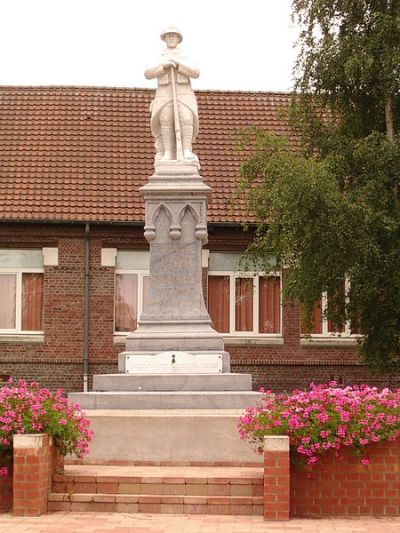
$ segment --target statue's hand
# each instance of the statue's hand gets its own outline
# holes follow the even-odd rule
[[[177,68],[177,64],[173,59],[172,61],[171,59],[166,61],[162,63],[164,70],[166,70],[172,67],[175,68]]]

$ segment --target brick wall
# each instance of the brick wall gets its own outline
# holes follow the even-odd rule
[[[338,460],[332,452],[323,457],[313,469],[311,478],[307,477],[305,470],[294,465],[290,466],[290,504],[282,495],[286,495],[289,484],[287,477],[287,464],[289,460],[289,451],[287,445],[286,458],[281,451],[274,449],[274,439],[289,439],[286,437],[265,438],[264,458],[265,462],[264,479],[264,515],[267,520],[277,519],[277,513],[290,512],[291,517],[376,516],[398,516],[400,512],[400,440],[369,446],[366,449],[370,464],[366,466],[360,463],[360,458],[349,450],[345,450]]]
[[[30,247],[57,246],[59,251],[59,266],[45,266],[44,281],[44,314],[43,318],[44,342],[4,342],[0,337],[0,374],[9,374],[18,379],[35,380],[52,389],[61,387],[68,391],[77,391],[83,389],[84,283],[85,233],[83,224],[68,225],[64,224],[0,224],[0,247]],[[372,375],[359,362],[355,347],[300,345],[300,317],[298,308],[285,304],[283,327],[284,345],[255,344],[250,341],[245,344],[226,344],[226,350],[230,352],[233,372],[252,373],[255,390],[262,386],[275,391],[287,390],[308,385],[310,381],[325,382],[334,379],[345,384],[362,383],[396,386],[400,385],[398,376]],[[93,373],[117,372],[117,354],[125,349],[123,344],[114,344],[113,335],[114,293],[114,268],[101,266],[101,247],[114,247],[120,249],[131,249],[146,248],[141,226],[110,226],[92,225],[90,232],[90,305],[89,328],[89,384]],[[210,227],[209,248],[213,250],[243,250],[251,237],[251,233],[243,233],[239,228],[224,228]],[[203,290],[207,292],[207,274],[203,268]]]
[[[45,434],[33,434],[29,435],[15,435],[13,442],[13,514],[16,516],[38,516],[47,512],[47,501],[48,495],[51,490],[53,473],[63,471],[63,460],[60,459],[49,435]]]
[[[368,456],[371,462],[368,466],[361,464],[360,459],[349,450],[344,451],[342,459],[338,460],[333,453],[322,459],[320,463],[313,471],[314,478],[309,479],[299,469],[291,468],[291,515],[296,516],[370,516],[375,515],[396,516],[400,515],[400,439],[392,443],[386,442],[379,445],[368,446]]]

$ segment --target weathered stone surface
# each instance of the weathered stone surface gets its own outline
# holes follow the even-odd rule
[[[146,203],[145,236],[150,244],[150,275],[148,285],[148,293],[143,306],[143,312],[138,321],[137,329],[126,337],[126,351],[132,355],[139,353],[150,355],[167,351],[183,351],[205,355],[206,353],[223,355],[223,372],[230,372],[229,356],[224,350],[223,336],[214,330],[204,302],[202,283],[202,267],[201,258],[202,246],[207,240],[207,205],[210,195],[210,189],[194,169],[193,165],[184,161],[160,161],[157,165],[155,174],[151,176],[148,183],[140,189]],[[126,372],[126,366],[120,359],[119,371]],[[201,372],[196,365],[192,373]]]
[[[219,373],[220,374],[154,374],[150,375],[140,374],[113,374],[95,375],[93,382],[93,390],[98,391],[252,391],[252,380],[250,374]]]
[[[226,462],[262,462],[262,456],[255,454],[250,444],[241,440],[236,425],[242,410],[207,410],[143,411],[85,411],[92,423],[91,427],[94,432],[94,439],[90,445],[88,459],[90,461],[118,460],[123,461],[168,461],[181,462],[185,461]]]
[[[243,409],[250,405],[255,406],[261,398],[261,394],[256,392],[245,391],[138,391],[110,391],[106,392],[69,393],[69,398],[80,405],[82,409],[147,409],[151,410],[156,409]]]

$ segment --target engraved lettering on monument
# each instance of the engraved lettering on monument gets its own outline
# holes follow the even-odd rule
[[[151,355],[142,356],[136,353],[134,356],[127,356],[125,372],[128,373],[183,373],[201,373],[205,374],[210,373],[221,373],[223,368],[222,356],[218,354],[205,354],[197,355],[179,351],[169,351]]]

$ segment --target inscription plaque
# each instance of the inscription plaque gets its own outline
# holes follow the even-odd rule
[[[218,354],[191,354],[187,352],[175,351],[167,351],[152,355],[146,355],[134,354],[126,356],[125,365],[125,373],[163,374],[165,373],[188,374],[209,374],[222,373],[223,367],[222,355]]]

